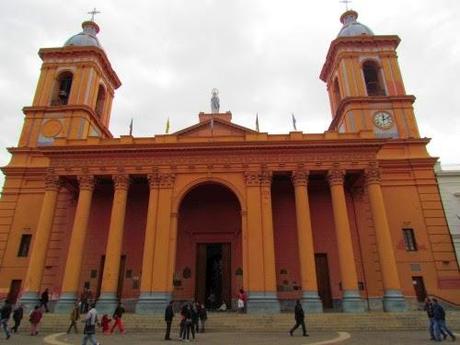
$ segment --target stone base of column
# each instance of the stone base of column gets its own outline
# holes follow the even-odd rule
[[[23,304],[27,311],[32,311],[35,307],[36,306],[40,305],[40,297],[39,292],[25,292],[21,297],[19,302]]]
[[[135,311],[139,314],[164,314],[166,306],[168,305],[171,299],[171,293],[167,292],[157,292],[147,293],[145,292],[140,294],[138,301],[137,300]]]
[[[306,314],[318,313],[322,313],[323,311],[323,307],[322,302],[319,296],[317,291],[304,291],[301,299],[301,303],[304,310]]]
[[[269,314],[280,313],[280,304],[278,300],[276,292],[249,292],[248,300],[247,305],[247,309],[248,313],[255,313],[253,314],[261,313],[265,313]]]
[[[360,313],[365,311],[365,307],[364,302],[361,298],[358,290],[344,290],[343,295],[342,306],[343,312],[350,313]]]
[[[77,303],[77,298],[76,293],[62,293],[54,308],[54,312],[58,314],[68,314],[72,310],[75,305],[76,301]]]
[[[407,311],[408,307],[405,299],[400,290],[389,289],[385,291],[383,299],[383,303],[384,311],[389,312],[403,312]]]
[[[119,301],[115,293],[101,293],[101,294],[96,304],[96,309],[98,313],[99,314],[104,315],[102,314],[107,314],[112,315]]]

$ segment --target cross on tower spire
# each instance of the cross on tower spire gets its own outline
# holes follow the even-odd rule
[[[338,2],[345,4],[346,10],[347,11],[349,10],[349,6],[348,5],[353,1],[351,0],[341,0]]]
[[[87,13],[92,15],[91,20],[91,21],[95,21],[94,20],[95,15],[101,13],[101,12],[96,10],[96,8],[95,8],[91,11]]]

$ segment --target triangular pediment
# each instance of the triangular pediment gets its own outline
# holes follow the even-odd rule
[[[182,136],[202,137],[215,136],[243,136],[247,134],[256,133],[254,130],[223,120],[217,118],[212,120],[207,120],[173,133],[173,135]]]

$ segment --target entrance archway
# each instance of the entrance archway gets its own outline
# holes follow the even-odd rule
[[[207,305],[210,309],[215,308],[224,302],[230,307],[238,292],[243,285],[241,219],[241,208],[237,196],[227,187],[218,183],[203,183],[191,189],[183,198],[180,205],[178,215],[176,262],[173,280],[174,286],[173,296],[175,300],[196,300]]]

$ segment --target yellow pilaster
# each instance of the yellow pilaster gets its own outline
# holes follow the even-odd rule
[[[368,192],[372,215],[376,235],[378,252],[379,253],[381,270],[383,279],[383,285],[385,290],[400,290],[401,288],[393,247],[390,230],[388,223],[381,187],[379,170],[375,167],[365,171],[366,180],[366,184]]]
[[[59,177],[50,172],[46,177],[45,184],[45,192],[36,231],[34,237],[30,260],[28,266],[24,284],[24,292],[30,296],[23,296],[23,300],[29,297],[33,300],[35,294],[39,292],[46,259],[46,255],[50,236],[53,223],[58,194],[61,183]]]
[[[76,294],[79,289],[79,280],[83,257],[82,250],[84,247],[87,231],[87,227],[89,218],[94,187],[94,177],[89,175],[78,177],[79,187],[80,190],[78,200],[71,237],[66,263],[62,288],[62,293],[71,293]]]
[[[263,171],[260,178],[261,184],[261,201],[262,217],[263,239],[264,267],[265,291],[276,292],[276,279],[275,256],[273,225],[273,223],[271,189],[272,175],[270,171]]]
[[[246,182],[247,216],[247,242],[248,254],[247,261],[248,273],[244,272],[243,274],[247,274],[248,284],[247,289],[250,291],[264,291],[265,287],[264,270],[264,258],[263,235],[261,217],[260,184],[259,175],[257,172],[248,172],[245,174]]]
[[[175,181],[175,177],[174,174],[166,174],[159,174],[159,180],[158,211],[156,235],[153,257],[152,282],[152,291],[159,294],[165,294],[165,298],[167,298],[166,294],[169,294],[172,290],[172,283],[173,277],[168,274],[170,270],[168,263],[169,259],[170,243],[171,208],[172,202],[172,194]]]
[[[345,197],[343,185],[344,177],[344,171],[337,169],[329,171],[328,176],[332,201],[334,220],[338,246],[339,262],[341,272],[342,286],[342,291],[353,290],[358,291],[358,281],[351,237],[351,234]]]
[[[123,239],[123,234],[127,197],[129,185],[129,175],[115,175],[113,177],[115,190],[114,194],[109,231],[106,249],[106,256],[104,266],[103,276],[101,288],[101,294],[115,294],[117,290],[119,275],[120,262]]]
[[[148,178],[150,190],[148,206],[146,225],[144,243],[141,284],[140,289],[141,294],[150,292],[152,288],[153,253],[155,244],[156,225],[158,206],[158,186],[159,182],[157,174],[150,174]]]
[[[293,175],[293,182],[295,189],[296,217],[297,223],[297,230],[301,279],[301,286],[304,291],[318,291],[317,283],[315,261],[313,236],[311,223],[310,210],[308,196],[308,173],[303,171],[296,171]]]

